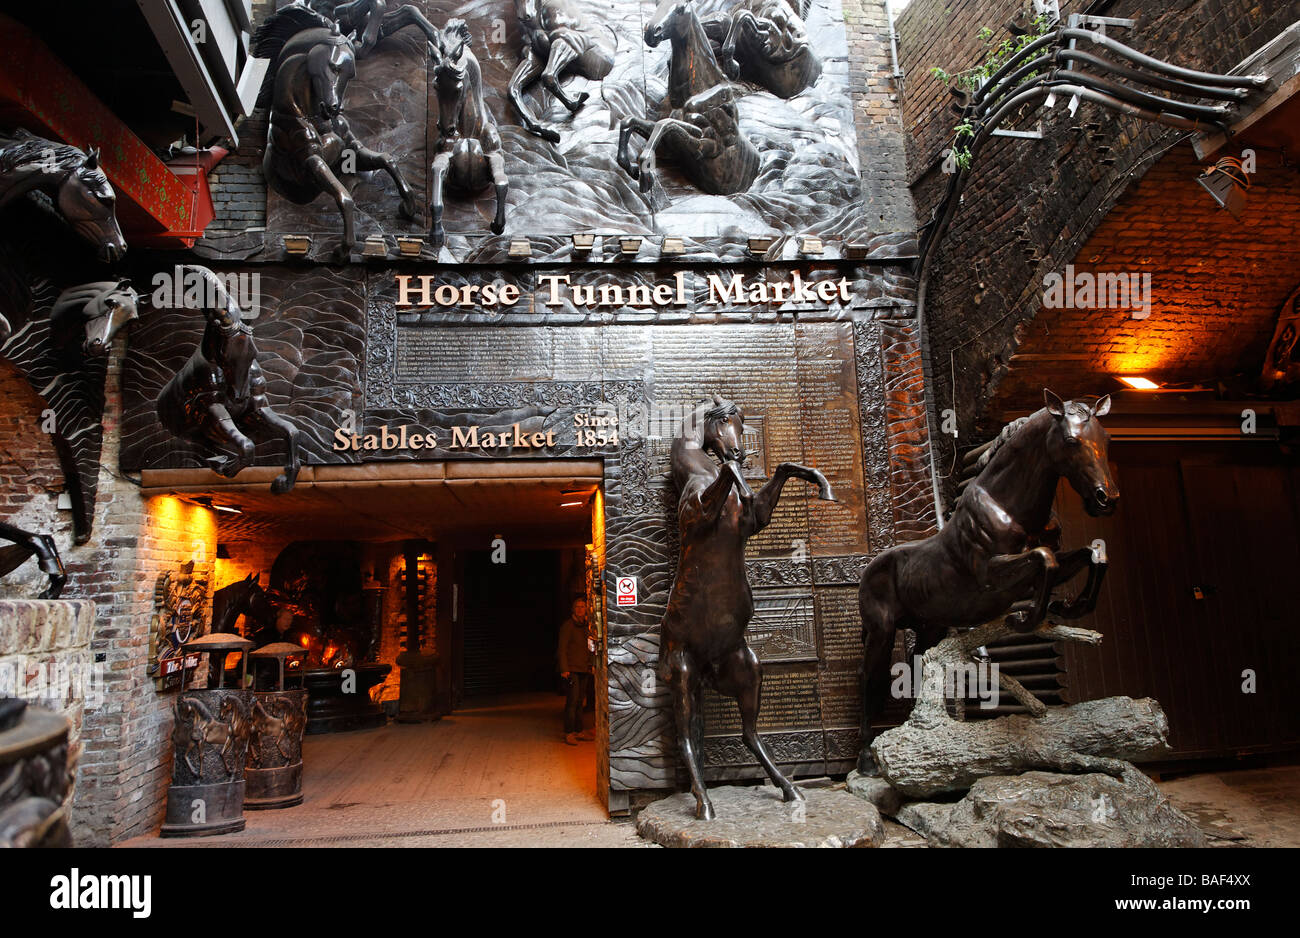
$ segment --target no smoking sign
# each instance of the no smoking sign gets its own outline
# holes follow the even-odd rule
[[[616,584],[617,606],[635,606],[637,603],[637,581],[635,577],[618,577]]]

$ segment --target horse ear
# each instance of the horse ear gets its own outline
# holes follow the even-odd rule
[[[257,573],[250,573],[246,578],[246,582],[250,582],[254,581],[257,577]]]
[[[1061,417],[1064,412],[1064,401],[1049,389],[1044,388],[1044,399],[1046,407],[1051,414],[1056,417]]]
[[[86,161],[83,168],[92,170],[98,168],[99,162],[100,152],[99,148],[93,146],[88,149]]]
[[[1093,409],[1093,415],[1097,417],[1105,416],[1110,411],[1111,403],[1111,398],[1109,394],[1106,394],[1097,401]]]

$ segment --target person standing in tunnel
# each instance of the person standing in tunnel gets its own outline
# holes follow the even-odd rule
[[[561,676],[568,679],[568,689],[564,717],[564,741],[570,745],[577,745],[580,740],[594,740],[594,734],[583,729],[582,704],[592,680],[592,661],[593,643],[589,635],[589,622],[587,602],[583,596],[572,599],[571,614],[559,627],[558,644],[558,660]]]

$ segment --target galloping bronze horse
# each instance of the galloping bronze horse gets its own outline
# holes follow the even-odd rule
[[[392,178],[401,197],[401,215],[415,220],[419,210],[415,195],[390,155],[366,148],[355,135],[341,110],[346,88],[356,71],[354,46],[331,19],[306,7],[291,5],[272,14],[253,36],[253,54],[271,60],[257,100],[257,107],[270,107],[268,137],[262,167],[269,187],[296,204],[308,204],[325,192],[335,200],[343,220],[343,237],[337,255],[345,261],[355,243],[355,206],[350,192],[339,178],[346,157],[351,155],[357,171],[382,169]]]
[[[669,115],[657,121],[631,117],[621,121],[617,160],[633,179],[639,178],[643,193],[652,187],[656,151],[662,143],[679,162],[683,173],[703,191],[721,196],[746,191],[759,173],[760,159],[757,149],[740,130],[738,111],[731,81],[719,66],[701,21],[688,0],[663,0],[645,30],[645,42],[653,48],[666,39],[671,43],[668,89]],[[647,138],[634,166],[628,148],[632,133]]]
[[[1060,529],[1051,507],[1062,475],[1082,498],[1085,509],[1092,517],[1113,514],[1120,496],[1107,464],[1109,436],[1098,419],[1110,410],[1109,395],[1090,405],[1077,401],[1066,402],[1045,390],[1046,407],[1008,426],[981,459],[984,468],[960,497],[947,524],[930,538],[897,546],[880,554],[864,570],[858,592],[863,628],[864,657],[861,675],[863,703],[859,772],[874,772],[872,720],[883,711],[889,690],[891,655],[897,628],[915,630],[918,655],[932,647],[952,628],[974,627],[1006,614],[1009,626],[1025,633],[1039,628],[1048,612],[1070,620],[1093,611],[1106,569],[1105,560],[1088,547],[1060,553]],[[1088,569],[1086,586],[1072,602],[1051,601],[1052,589]]]
[[[743,446],[743,413],[737,405],[716,395],[689,414],[671,448],[672,473],[679,490],[680,557],[662,625],[661,677],[672,684],[677,738],[697,803],[696,817],[711,820],[715,815],[701,776],[702,696],[705,686],[736,699],[741,717],[743,740],[788,802],[804,798],[777,769],[757,733],[756,722],[759,713],[762,671],[759,659],[746,642],[744,634],[755,609],[745,570],[744,542],[769,524],[787,479],[796,477],[817,485],[820,499],[834,500],[830,485],[820,471],[792,463],[779,464],[768,483],[755,494],[744,480],[741,470],[747,456]]]
[[[521,62],[510,79],[509,95],[527,131],[555,143],[560,141],[560,133],[542,125],[526,106],[523,96],[524,89],[540,78],[544,87],[551,92],[570,113],[576,113],[589,97],[585,91],[571,98],[560,85],[560,79],[569,72],[596,82],[604,79],[612,71],[617,43],[616,34],[605,24],[584,22],[575,4],[568,0],[515,0],[516,13],[523,35]]]
[[[787,0],[743,0],[732,10],[703,19],[705,31],[718,49],[718,58],[728,76],[749,80],[784,99],[792,98],[816,82],[822,71],[821,63],[811,46],[803,23],[811,0],[802,0],[798,14]]]
[[[156,407],[160,422],[171,433],[212,453],[205,460],[210,469],[226,477],[233,477],[253,460],[256,439],[276,435],[286,440],[288,465],[272,483],[271,492],[281,494],[293,488],[301,466],[298,429],[288,420],[271,411],[266,395],[266,382],[258,362],[251,327],[244,323],[242,313],[220,279],[207,268],[188,264],[181,269],[199,274],[206,284],[205,294],[213,299],[202,306],[207,323],[201,342],[189,359],[161,390]]]
[[[483,97],[481,68],[470,46],[471,35],[467,25],[461,19],[451,19],[428,47],[438,105],[438,141],[432,167],[430,240],[435,249],[442,246],[445,235],[442,222],[445,188],[459,195],[473,195],[492,184],[496,192],[496,208],[491,230],[499,235],[504,229],[506,204],[509,182],[506,175],[501,137],[494,118]]]

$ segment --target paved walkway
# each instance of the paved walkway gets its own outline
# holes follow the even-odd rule
[[[380,846],[630,846],[642,844],[630,822],[611,822],[596,795],[595,742],[567,746],[561,737],[563,698],[551,693],[503,698],[458,712],[430,724],[393,724],[374,730],[307,736],[304,741],[304,804],[289,809],[246,812],[247,826],[243,832],[212,837],[163,839],[150,834],[124,843],[132,847],[309,846],[313,845]]]
[[[304,745],[304,804],[290,809],[248,812],[245,831],[217,837],[162,839],[153,833],[124,843],[134,847],[306,846],[562,847],[571,846],[624,847],[645,846],[630,821],[610,821],[596,794],[595,742],[568,747],[560,735],[563,698],[546,693],[504,698],[463,710],[432,724],[389,725],[381,729],[306,737]],[[1300,765],[1265,769],[1204,773],[1159,783],[1162,790],[1221,846],[1300,846]],[[888,847],[924,846],[923,839],[891,821],[886,821]]]

